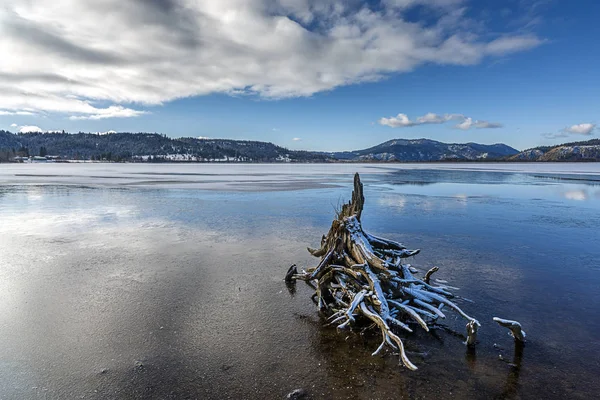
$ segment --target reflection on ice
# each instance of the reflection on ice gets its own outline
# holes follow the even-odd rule
[[[396,195],[388,194],[390,195],[385,195],[380,197],[377,203],[383,206],[396,208],[400,210],[401,210],[405,207],[406,203],[406,197],[400,194]]]
[[[587,191],[583,190],[573,190],[565,192],[563,194],[566,199],[572,200],[583,201],[588,199],[588,195]]]
[[[14,191],[4,200],[5,207],[0,209],[1,222],[0,227],[0,234],[7,237],[24,236],[41,236],[52,237],[65,233],[72,234],[76,232],[88,230],[108,222],[122,222],[135,216],[139,213],[137,206],[131,202],[127,204],[98,204],[92,203],[79,196],[72,196],[73,189],[54,191],[55,196],[48,198],[48,191],[40,186],[27,186]],[[87,189],[93,197],[94,190]]]
[[[458,200],[459,204],[466,206],[468,201],[469,196],[465,194],[458,194],[454,196],[457,200]]]

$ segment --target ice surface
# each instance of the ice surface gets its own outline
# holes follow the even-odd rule
[[[548,177],[556,176],[561,177],[572,176],[576,179],[582,175],[600,178],[600,163],[543,163],[427,164],[242,164],[155,164],[77,163],[54,163],[50,164],[0,164],[0,184],[49,184],[88,185],[125,187],[129,186],[152,187],[194,188],[216,190],[283,190],[335,186],[337,177],[345,177],[356,172],[363,174],[379,174],[421,171],[461,172],[472,171],[506,173],[541,174]]]

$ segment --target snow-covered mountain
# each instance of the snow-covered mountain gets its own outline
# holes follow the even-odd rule
[[[475,143],[467,143],[463,144],[455,143],[445,143],[428,139],[393,139],[373,147],[367,149],[347,152],[338,152],[328,153],[335,159],[351,161],[399,161],[406,162],[456,160],[478,160],[499,159],[519,153],[518,150],[504,144],[499,144],[487,145]]]

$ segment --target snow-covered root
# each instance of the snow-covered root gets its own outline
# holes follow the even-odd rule
[[[338,326],[338,329],[343,329],[350,323],[354,322],[354,315],[353,315],[355,311],[359,306],[362,302],[364,298],[367,294],[367,290],[363,289],[359,293],[355,295],[351,303],[347,309],[343,311],[343,315],[339,318],[346,318],[346,321]]]
[[[381,316],[371,310],[362,302],[360,310],[364,315],[378,325],[384,335],[384,339],[382,345],[388,342],[388,338],[394,341],[396,344],[400,354],[400,358],[403,364],[408,368],[412,370],[416,370],[417,368],[408,358],[405,353],[403,343],[401,339],[393,333],[385,321],[381,317]]]
[[[401,363],[411,370],[418,369],[406,356],[400,332],[411,333],[416,325],[428,332],[438,319],[447,317],[442,309],[445,305],[467,319],[468,337],[467,342],[471,345],[475,343],[479,322],[465,313],[451,300],[456,298],[451,291],[452,287],[431,282],[431,275],[440,269],[436,267],[430,269],[422,279],[418,271],[409,264],[402,264],[403,260],[416,254],[420,250],[410,250],[400,243],[374,236],[364,231],[360,219],[364,200],[360,179],[356,174],[351,202],[343,206],[336,216],[327,235],[323,236],[320,249],[309,249],[310,253],[320,258],[318,265],[299,272],[295,266],[290,267],[286,275],[286,282],[304,281],[316,291],[313,297],[320,310],[328,315],[328,325],[335,326],[339,329],[362,328],[370,329],[377,327],[382,333],[382,342],[372,355],[379,354],[386,346],[399,351]],[[370,321],[373,325],[369,327],[365,321]]]
[[[519,322],[512,320],[508,320],[496,317],[492,319],[501,326],[506,328],[510,330],[510,335],[517,341],[524,343],[525,341],[526,334]]]
[[[466,325],[467,335],[467,339],[464,343],[469,347],[474,347],[476,343],[477,339],[477,334],[478,328],[480,325],[478,321],[473,319],[469,321]]]
[[[425,330],[429,333],[429,328],[427,324],[414,308],[394,300],[388,300],[388,304],[390,304],[394,306],[398,309],[405,313],[409,316],[415,321]]]

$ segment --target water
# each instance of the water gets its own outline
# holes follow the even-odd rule
[[[127,398],[282,398],[294,388],[304,387],[312,398],[595,398],[600,390],[600,319],[597,311],[600,307],[600,165],[592,164],[294,165],[182,165],[51,164],[45,165],[0,165],[0,343],[0,399]],[[290,293],[281,280],[289,264],[315,265],[305,246],[317,246],[321,235],[328,230],[336,206],[350,197],[353,171],[359,171],[365,186],[364,229],[423,250],[412,264],[423,269],[439,265],[437,276],[462,289],[457,293],[474,301],[460,304],[482,322],[476,353],[467,352],[459,337],[442,330],[404,336],[410,358],[420,369],[414,373],[402,368],[395,355],[369,356],[379,344],[378,335],[339,333],[323,326],[307,286],[300,284]],[[493,316],[520,320],[529,336],[522,354],[516,354],[507,332],[491,321]],[[449,314],[447,327],[462,333],[465,322]]]

